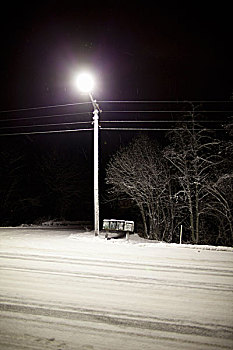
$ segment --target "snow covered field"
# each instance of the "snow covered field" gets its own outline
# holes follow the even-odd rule
[[[141,349],[150,350],[171,349],[184,350],[233,349],[233,248],[220,247],[172,245],[142,240],[136,235],[130,236],[130,240],[104,240],[104,233],[97,237],[91,232],[79,232],[75,230],[52,228],[32,228],[0,228],[0,349],[54,349],[59,350],[98,349]]]

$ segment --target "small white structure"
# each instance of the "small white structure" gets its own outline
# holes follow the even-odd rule
[[[113,219],[104,219],[103,222],[103,230],[110,231],[118,231],[129,232],[133,233],[134,231],[134,221],[119,220]]]
[[[106,231],[105,238],[109,239],[114,238],[114,239],[121,238],[125,236],[127,241],[129,240],[129,236],[131,232],[131,235],[134,231],[134,221],[119,220],[113,219],[104,219],[103,222],[103,230],[105,230]],[[110,237],[109,236],[109,232],[116,232],[117,234],[116,236]]]

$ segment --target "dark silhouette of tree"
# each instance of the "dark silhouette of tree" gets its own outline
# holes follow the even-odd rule
[[[55,148],[54,150],[42,157],[41,161],[39,162],[40,174],[42,182],[43,203],[46,209],[47,215],[53,218],[64,219],[76,219],[81,217],[85,214],[84,211],[87,210],[90,204],[90,186],[88,186],[87,178],[88,178],[87,170],[77,162],[76,165],[73,159],[69,159],[66,153],[58,152]]]
[[[210,195],[212,200],[209,204],[209,210],[212,214],[212,220],[214,219],[219,229],[216,233],[216,242],[220,244],[224,244],[231,245],[233,241],[233,137],[233,123],[229,122],[226,127],[227,134],[224,140],[221,144],[221,154],[224,160],[221,167],[218,170],[218,177],[208,185],[207,189]]]
[[[36,189],[32,186],[31,169],[27,164],[27,158],[24,151],[24,147],[22,144],[17,147],[4,147],[0,154],[0,212],[1,218],[0,220],[1,224],[10,225],[15,225],[32,220],[36,214],[40,206],[40,195],[36,191]]]
[[[119,202],[128,200],[140,212],[144,228],[144,237],[160,240],[173,241],[177,242],[179,237],[180,225],[183,224],[183,236],[185,241],[193,243],[222,244],[231,245],[233,240],[233,225],[232,221],[233,213],[233,161],[232,152],[233,148],[231,139],[223,142],[215,137],[213,132],[199,125],[195,120],[195,113],[190,113],[190,123],[182,123],[168,134],[169,145],[162,150],[148,137],[141,136],[132,141],[129,145],[119,150],[112,158],[107,166],[106,173],[106,182],[109,186],[108,191],[111,199]]]
[[[186,230],[190,229],[191,234],[190,241],[196,243],[203,241],[203,237],[207,237],[206,230],[206,220],[214,217],[215,219],[226,215],[228,205],[220,190],[221,175],[219,170],[223,166],[224,160],[221,153],[221,142],[213,137],[212,133],[199,125],[195,121],[195,115],[191,114],[192,123],[181,125],[179,130],[174,130],[169,136],[170,144],[166,149],[164,153],[165,157],[170,163],[174,169],[176,178],[179,184],[179,189],[175,195],[188,214],[189,220],[189,227],[186,226]]]
[[[106,175],[106,183],[110,186],[108,191],[112,199],[123,200],[130,199],[133,205],[137,207],[140,212],[144,228],[144,236],[155,239],[162,239],[166,235],[169,228],[168,221],[168,206],[164,205],[165,197],[167,201],[169,191],[168,186],[170,179],[162,162],[161,153],[158,146],[145,136],[140,136],[134,140],[126,147],[120,149],[112,158],[107,166]]]
[[[23,161],[23,155],[15,150],[11,149],[3,150],[0,154],[0,165],[1,169],[0,174],[0,184],[1,182],[0,191],[0,201],[1,223],[6,225],[14,215],[15,210],[17,203],[20,198],[21,191],[20,190],[20,185],[22,181],[23,171],[24,166]]]

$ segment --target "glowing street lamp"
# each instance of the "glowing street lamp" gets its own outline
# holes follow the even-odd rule
[[[91,93],[91,92],[93,89],[94,85],[94,81],[92,76],[88,73],[82,73],[77,76],[76,81],[77,86],[82,92],[87,93]]]
[[[99,236],[99,186],[98,173],[99,167],[98,162],[99,164],[98,155],[98,144],[99,122],[99,114],[100,110],[96,100],[94,100],[91,93],[93,89],[94,85],[94,81],[91,75],[87,73],[81,73],[81,74],[77,76],[76,84],[80,91],[89,94],[93,107],[94,111],[93,112],[94,136],[94,228],[95,236]]]

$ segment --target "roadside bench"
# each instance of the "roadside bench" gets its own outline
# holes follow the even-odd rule
[[[121,220],[109,219],[104,219],[103,222],[103,230],[106,231],[105,238],[110,239],[114,239],[121,238],[125,236],[128,241],[129,239],[129,235],[134,233],[134,221]],[[115,237],[114,235],[110,237],[109,237],[109,233],[116,233]]]

